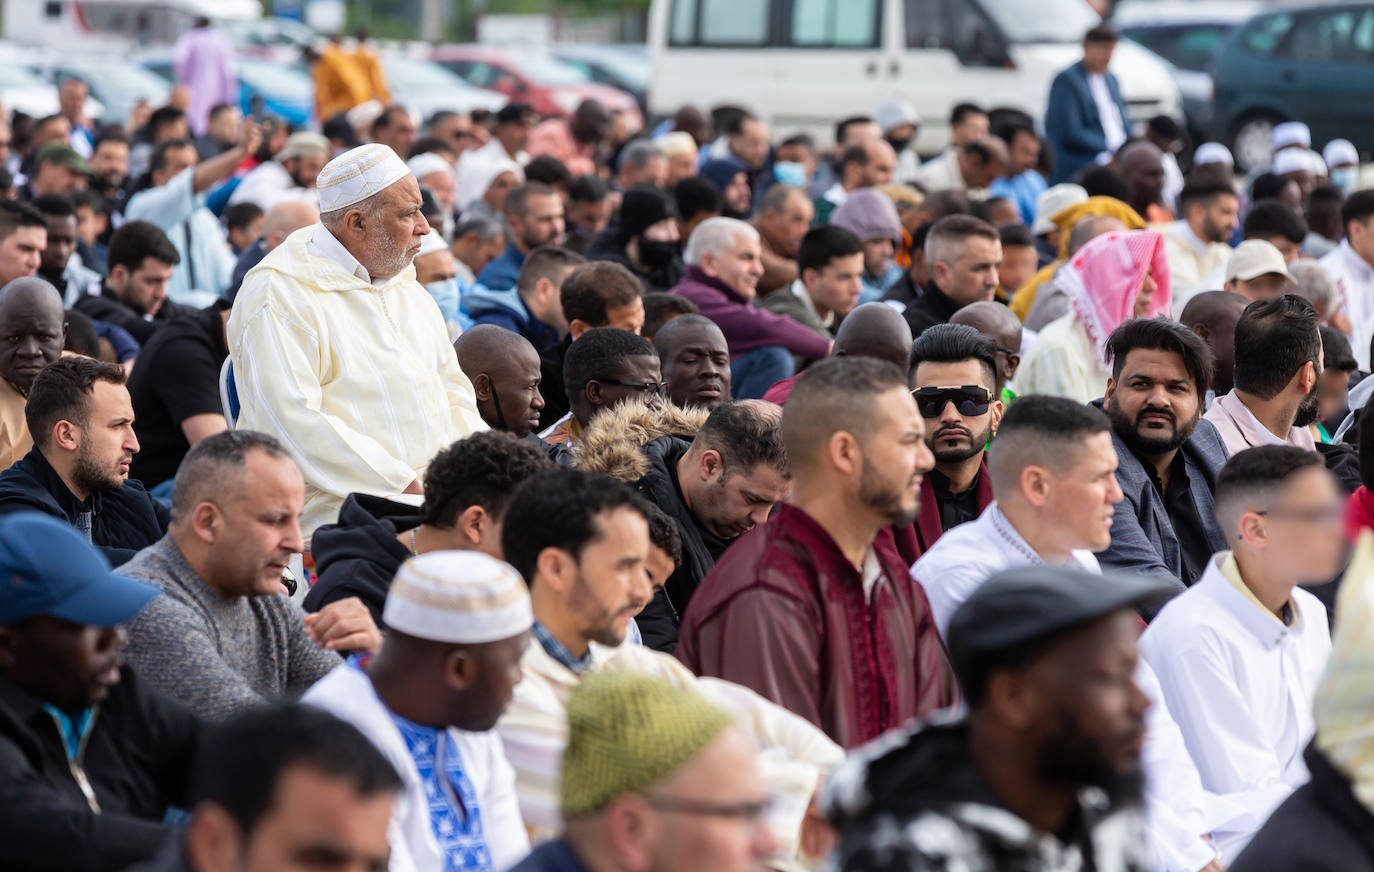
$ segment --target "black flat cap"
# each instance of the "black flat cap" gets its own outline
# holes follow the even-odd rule
[[[945,635],[952,660],[957,663],[979,654],[1007,649],[1063,633],[1125,608],[1144,606],[1164,600],[1176,592],[1177,587],[1149,576],[1120,573],[1096,574],[1074,568],[1041,565],[1016,568],[996,574],[983,584],[953,613]]]

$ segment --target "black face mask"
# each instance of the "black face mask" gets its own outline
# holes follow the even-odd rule
[[[654,241],[642,239],[639,242],[639,258],[645,266],[651,269],[657,269],[665,267],[674,261],[680,254],[681,249],[680,242],[674,241]]]
[[[888,137],[887,140],[894,150],[899,153],[909,145],[915,136],[899,138]]]

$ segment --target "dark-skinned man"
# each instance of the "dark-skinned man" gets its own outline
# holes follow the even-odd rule
[[[83,294],[100,294],[101,274],[87,265],[77,256],[78,242],[78,224],[76,210],[66,197],[59,195],[45,195],[34,199],[33,204],[47,219],[47,245],[42,256],[38,274],[62,292],[64,302],[73,302]]]
[[[386,598],[387,643],[382,651],[365,666],[356,656],[317,683],[303,698],[354,724],[373,741],[402,776],[406,791],[393,813],[389,835],[392,869],[508,869],[527,854],[529,843],[517,803],[514,774],[494,727],[511,701],[534,620],[527,585],[511,566],[481,553],[442,551],[416,557],[401,566]]]
[[[706,316],[690,314],[673,319],[658,330],[653,341],[660,360],[667,399],[681,407],[699,407],[711,410],[730,400],[730,355],[727,341],[719,327]]]
[[[1016,395],[1012,384],[1020,364],[1023,333],[1023,325],[1007,305],[993,301],[978,301],[962,308],[951,317],[949,323],[970,326],[992,340],[996,347],[997,373],[997,390],[1004,406],[1014,400]]]
[[[540,388],[542,378],[540,356],[528,340],[518,334],[492,324],[479,324],[463,332],[454,344],[460,367],[472,382],[479,412],[489,427],[511,433],[520,438],[529,437],[538,427],[541,411],[546,406]]]
[[[641,398],[653,408],[660,407],[663,391],[659,359],[652,343],[628,331],[610,327],[588,329],[570,348],[564,363],[564,381],[571,407],[570,412],[539,436],[556,449],[571,450],[593,418],[602,411],[614,407],[631,398]],[[555,450],[560,463],[571,462],[571,456]]]
[[[61,356],[66,333],[66,320],[61,297],[54,287],[38,277],[15,279],[0,289],[0,463],[6,468],[21,459],[34,445],[25,416],[28,393],[38,372]]]

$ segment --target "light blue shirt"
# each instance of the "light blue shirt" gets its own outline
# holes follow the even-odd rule
[[[218,298],[231,283],[235,260],[219,221],[205,205],[205,194],[196,195],[193,191],[194,167],[190,167],[162,186],[146,189],[134,195],[125,208],[125,220],[147,220],[163,230],[174,244],[181,259],[167,285],[167,296],[175,302],[200,307]]]
[[[1039,195],[1047,189],[1047,182],[1036,170],[1028,170],[1016,176],[1000,178],[994,181],[989,187],[989,197],[1007,197],[1017,208],[1022,222],[1028,225],[1033,224],[1036,218],[1036,206]]]

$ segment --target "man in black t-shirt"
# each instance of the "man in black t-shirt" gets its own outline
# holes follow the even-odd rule
[[[193,444],[227,428],[219,394],[219,374],[228,351],[224,326],[231,311],[226,302],[176,318],[159,329],[142,348],[128,382],[141,450],[134,458],[130,475],[151,490],[173,478],[183,457]]]

